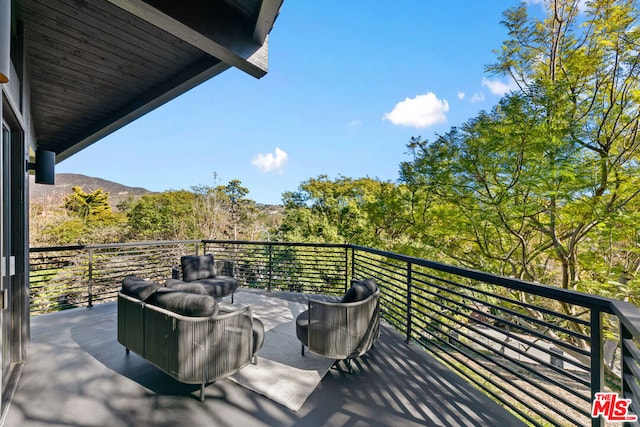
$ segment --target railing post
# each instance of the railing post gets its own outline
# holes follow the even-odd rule
[[[622,321],[619,321],[620,327],[620,337],[621,359],[621,390],[622,398],[629,399],[631,398],[633,393],[630,384],[624,378],[633,378],[634,375],[626,361],[628,360],[632,360],[633,356],[625,343],[629,342],[633,342],[633,334],[627,329]]]
[[[273,246],[270,244],[268,244],[269,260],[269,266],[268,285],[268,289],[269,293],[271,291],[272,277],[273,264],[272,263],[273,259],[272,248]]]
[[[88,270],[88,307],[92,307],[93,305],[93,294],[92,287],[93,265],[93,249],[89,248]]]
[[[592,308],[591,312],[590,327],[590,332],[591,340],[590,344],[591,350],[590,372],[591,380],[591,401],[593,402],[596,393],[603,391],[604,379],[603,343],[602,336],[602,320],[601,311],[596,308]],[[600,427],[604,426],[602,415],[596,418],[592,418],[592,427]]]
[[[412,263],[408,262],[407,265],[406,281],[407,293],[407,305],[406,309],[407,317],[407,322],[406,341],[408,344],[411,340],[412,328],[412,269]]]
[[[350,281],[349,274],[349,258],[348,253],[349,247],[345,245],[345,293],[349,288]]]
[[[353,247],[351,247],[351,277],[352,279],[355,278],[355,251]]]

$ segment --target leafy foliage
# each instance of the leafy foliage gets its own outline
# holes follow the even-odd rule
[[[194,236],[188,238],[196,238],[201,237],[193,219],[193,205],[195,198],[194,194],[184,190],[180,191],[171,191],[154,194],[147,194],[141,197],[139,201],[133,205],[127,215],[132,238],[147,240],[160,240],[183,239],[187,236]]]
[[[99,243],[113,243],[122,241],[127,233],[126,223],[128,219],[121,213],[112,211],[108,199],[109,195],[100,188],[88,194],[79,187],[74,186],[70,195],[66,196],[60,208],[49,213],[45,212],[37,205],[32,206],[31,219],[35,243],[51,245],[65,245]]]

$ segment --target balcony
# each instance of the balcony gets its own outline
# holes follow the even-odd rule
[[[30,352],[6,420],[9,425],[28,422],[32,425],[170,425],[187,422],[194,425],[504,425],[604,425],[603,419],[590,417],[592,397],[598,391],[616,391],[631,401],[631,413],[640,414],[640,311],[631,304],[454,267],[364,247],[340,245],[261,242],[185,241],[31,249],[31,302],[32,316]],[[195,386],[178,384],[137,356],[128,358],[115,338],[115,296],[122,277],[131,273],[157,280],[166,278],[181,255],[189,253],[214,253],[217,258],[233,259],[244,292],[255,292],[262,298],[304,301],[304,294],[341,295],[352,278],[376,277],[382,291],[381,310],[385,324],[379,342],[371,352],[355,362],[352,375],[332,368],[300,409],[293,412],[226,379],[207,387],[207,401],[199,403]],[[579,316],[566,315],[569,307],[579,308]]]

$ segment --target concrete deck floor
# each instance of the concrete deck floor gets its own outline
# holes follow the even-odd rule
[[[521,422],[415,345],[405,343],[402,336],[389,326],[382,327],[381,336],[373,350],[363,357],[354,361],[352,374],[332,368],[299,411],[294,412],[229,380],[221,380],[206,387],[206,402],[198,401],[198,387],[177,382],[135,354],[125,355],[124,348],[116,341],[116,303],[107,303],[90,308],[79,308],[32,318],[29,354],[4,424],[9,427],[22,426],[332,426],[519,426]],[[307,301],[303,295],[265,292],[263,297]]]

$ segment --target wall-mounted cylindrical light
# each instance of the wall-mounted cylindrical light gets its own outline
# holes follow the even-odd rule
[[[35,163],[27,163],[27,170],[35,170],[35,182],[41,184],[47,184],[51,185],[55,184],[55,152],[41,149],[36,149]]]
[[[53,185],[55,182],[55,152],[41,149],[36,149],[35,182],[38,183]]]
[[[0,83],[6,83],[9,81],[11,58],[10,59],[11,39],[11,0],[0,0]]]

